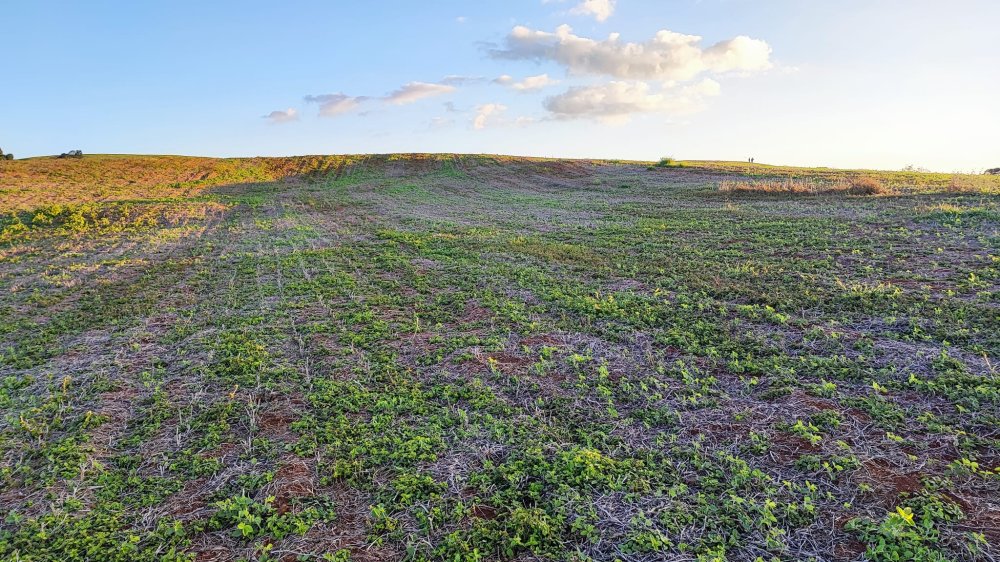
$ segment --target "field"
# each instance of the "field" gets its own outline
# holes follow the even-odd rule
[[[545,160],[494,156],[421,155],[224,159],[109,155],[0,162],[0,561],[440,560],[445,561],[997,560],[1000,548],[1000,177],[786,168],[719,162],[689,162],[677,167],[634,162]],[[722,182],[850,182],[857,177],[886,186],[877,196],[719,190]]]

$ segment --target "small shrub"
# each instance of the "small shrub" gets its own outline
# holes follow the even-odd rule
[[[959,176],[955,175],[948,179],[950,180],[945,190],[951,193],[962,193],[968,191],[968,187],[964,181]]]
[[[993,168],[985,170],[984,174],[987,175],[1000,175],[1000,167],[996,167],[998,168]]]
[[[945,562],[952,559],[948,552],[944,551],[939,529],[946,524],[961,520],[964,516],[960,507],[944,497],[934,494],[920,493],[903,503],[881,521],[859,518],[849,521],[844,528],[856,534],[867,544],[865,557],[873,562],[895,562],[904,560],[919,562]]]
[[[809,417],[809,422],[819,428],[825,430],[830,430],[838,428],[843,421],[843,417],[835,410],[824,410]]]
[[[848,186],[846,190],[849,194],[856,195],[878,195],[885,194],[889,192],[882,182],[873,177],[867,176],[860,176],[862,177],[853,178],[847,182]]]
[[[833,398],[837,393],[837,384],[824,380],[822,380],[820,384],[807,385],[807,392],[814,396],[826,398]]]
[[[229,530],[234,537],[249,540],[253,540],[266,535],[278,540],[291,535],[303,536],[315,523],[332,521],[335,516],[333,507],[324,502],[304,508],[296,514],[292,512],[281,514],[274,505],[275,497],[269,496],[262,503],[244,495],[228,498],[215,502],[216,512],[209,521],[209,528],[215,530]]]

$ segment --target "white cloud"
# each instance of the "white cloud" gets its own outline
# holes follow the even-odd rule
[[[477,130],[482,130],[493,123],[496,118],[507,110],[507,107],[501,104],[492,103],[481,105],[476,108],[476,115],[473,120],[473,128]]]
[[[592,16],[599,22],[604,22],[613,15],[617,0],[583,0],[569,11],[569,15]],[[557,3],[563,3],[568,0],[542,0],[542,4]]]
[[[571,88],[565,93],[548,98],[544,103],[545,108],[558,119],[592,118],[604,122],[619,123],[628,120],[633,114],[652,113],[684,114],[696,111],[703,107],[705,98],[718,95],[720,91],[720,85],[713,80],[707,78],[697,83],[682,87],[664,86],[656,90],[646,82],[613,81],[607,84]]]
[[[491,56],[498,59],[552,61],[562,65],[573,75],[603,75],[626,80],[690,80],[705,72],[755,71],[769,68],[771,48],[766,42],[742,36],[720,42],[706,49],[701,48],[702,37],[663,30],[650,40],[640,43],[622,42],[617,32],[600,41],[575,35],[569,25],[561,25],[553,32],[539,31],[516,25],[506,38],[504,48],[489,51]]]
[[[737,36],[735,38],[717,43],[703,52],[703,60],[711,71],[716,72],[745,71],[754,71],[765,70],[772,67],[770,60],[771,48],[767,43],[761,40],[756,40],[746,36]]]
[[[488,103],[476,107],[476,113],[471,124],[475,130],[482,130],[487,128],[510,127],[508,126],[522,127],[537,123],[539,120],[533,117],[521,116],[514,118],[507,117],[507,113],[508,107],[498,103]]]
[[[319,115],[329,117],[338,116],[355,110],[363,102],[370,98],[361,96],[357,97],[351,96],[341,93],[336,94],[310,95],[304,98],[306,102],[319,104]]]
[[[516,82],[510,75],[502,75],[494,80],[495,83],[509,86],[515,90],[523,92],[527,92],[536,91],[555,84],[559,83],[559,81],[551,79],[547,73],[535,76],[531,76],[524,78],[521,82]]]
[[[262,118],[269,119],[272,123],[277,124],[288,123],[293,121],[297,121],[299,117],[297,109],[292,108],[284,110],[275,110],[266,115]]]
[[[614,12],[616,0],[585,0],[572,9],[569,13],[576,15],[592,16],[599,22],[605,22]]]
[[[386,102],[395,105],[403,105],[413,103],[422,99],[453,92],[456,88],[452,85],[440,83],[411,82],[394,91],[384,98]]]

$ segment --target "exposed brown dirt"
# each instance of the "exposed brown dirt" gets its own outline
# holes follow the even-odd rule
[[[273,494],[275,498],[275,506],[279,514],[284,514],[291,510],[293,502],[299,498],[309,497],[315,494],[316,480],[316,470],[313,461],[289,455],[280,462],[272,484]]]

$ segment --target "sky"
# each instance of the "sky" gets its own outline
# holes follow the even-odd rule
[[[348,1],[318,0],[29,1],[0,0],[0,148],[21,158],[78,149],[86,152],[226,156],[415,152],[493,153],[582,158],[755,160],[760,163],[887,169],[915,166],[943,172],[970,172],[1000,165],[1000,46],[1000,2],[989,0],[613,0]]]

